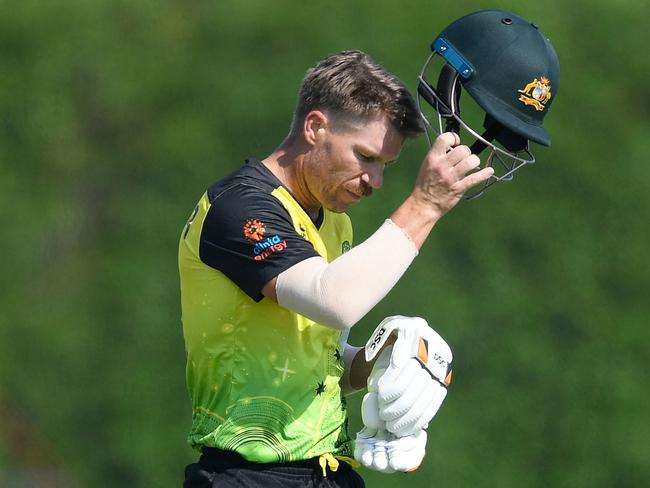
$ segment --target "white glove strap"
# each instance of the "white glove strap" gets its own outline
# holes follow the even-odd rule
[[[367,342],[365,348],[366,361],[371,361],[382,347],[391,334],[396,333],[397,337],[391,358],[391,366],[398,368],[403,366],[412,358],[416,359],[430,372],[432,377],[444,386],[450,385],[451,379],[451,369],[452,353],[448,345],[440,335],[428,325],[426,321],[419,317],[392,316],[384,319],[377,327]]]

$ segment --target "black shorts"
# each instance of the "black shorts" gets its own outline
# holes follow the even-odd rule
[[[185,479],[183,488],[299,488],[365,488],[362,477],[349,465],[341,460],[337,471],[333,472],[328,468],[325,478],[317,458],[298,462],[261,464],[249,462],[236,453],[212,448],[204,448],[198,463],[189,464],[185,469]]]

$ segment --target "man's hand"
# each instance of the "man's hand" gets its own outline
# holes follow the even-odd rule
[[[420,466],[425,455],[427,436],[426,430],[422,429],[416,434],[403,437],[398,437],[384,430],[375,430],[365,427],[357,434],[355,446],[355,459],[367,468],[384,473],[403,472],[412,472]]]
[[[400,227],[410,236],[416,247],[420,249],[436,222],[459,202],[465,192],[472,187],[486,181],[495,173],[491,166],[473,172],[481,164],[478,156],[472,154],[468,147],[460,144],[460,136],[450,131],[437,137],[422,163],[412,193],[391,216],[391,220]]]
[[[388,431],[398,436],[405,436],[412,435],[422,429],[426,429],[430,420],[435,416],[447,394],[446,386],[432,380],[430,375],[417,360],[411,359],[402,368],[390,367],[380,379],[378,383],[378,403],[379,417],[385,424]]]
[[[391,335],[396,334],[397,339],[390,349],[385,348],[376,363],[368,380],[368,393],[364,399],[362,414],[366,426],[377,428],[376,422],[367,423],[373,412],[377,412],[378,420],[384,422],[386,430],[398,437],[414,435],[422,429],[426,429],[430,420],[435,416],[446,396],[452,375],[452,353],[446,342],[429,326],[425,320],[418,317],[393,316],[383,320],[369,339],[365,349],[367,361],[371,361]]]
[[[385,422],[379,418],[379,413],[377,389],[379,380],[389,367],[392,347],[388,346],[382,352],[376,362],[368,379],[368,392],[364,397],[362,405],[362,419],[365,427],[357,434],[355,446],[355,457],[361,464],[370,469],[385,473],[391,473],[397,471],[408,472],[417,469],[424,458],[427,436],[426,430],[422,429],[413,435],[399,437],[387,431]]]
[[[472,153],[467,145],[460,145],[460,138],[455,132],[446,132],[437,137],[423,162],[416,180],[413,196],[423,207],[428,208],[440,217],[456,205],[464,193],[472,187],[487,180],[495,171],[491,168],[486,168],[473,172],[480,164],[480,158]]]

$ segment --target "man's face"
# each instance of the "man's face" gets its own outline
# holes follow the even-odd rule
[[[373,119],[337,129],[328,124],[319,130],[311,156],[306,164],[304,177],[309,191],[319,204],[333,212],[343,212],[363,197],[371,194],[372,190],[382,186],[385,166],[398,158],[404,139],[383,114]]]

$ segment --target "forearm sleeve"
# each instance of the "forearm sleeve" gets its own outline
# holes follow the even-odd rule
[[[355,388],[352,384],[351,378],[353,373],[352,366],[355,358],[358,353],[364,349],[363,347],[358,347],[352,346],[344,342],[343,345],[343,358],[345,367],[343,376],[341,378],[340,382],[342,390],[345,396],[362,390],[365,385],[359,389]]]
[[[280,305],[308,317],[322,325],[338,329],[349,329],[373,308],[394,286],[406,270],[418,253],[417,247],[405,232],[388,218],[381,227],[365,241],[348,252],[329,263],[320,257],[309,258],[295,265],[278,275],[276,286],[277,299]]]

